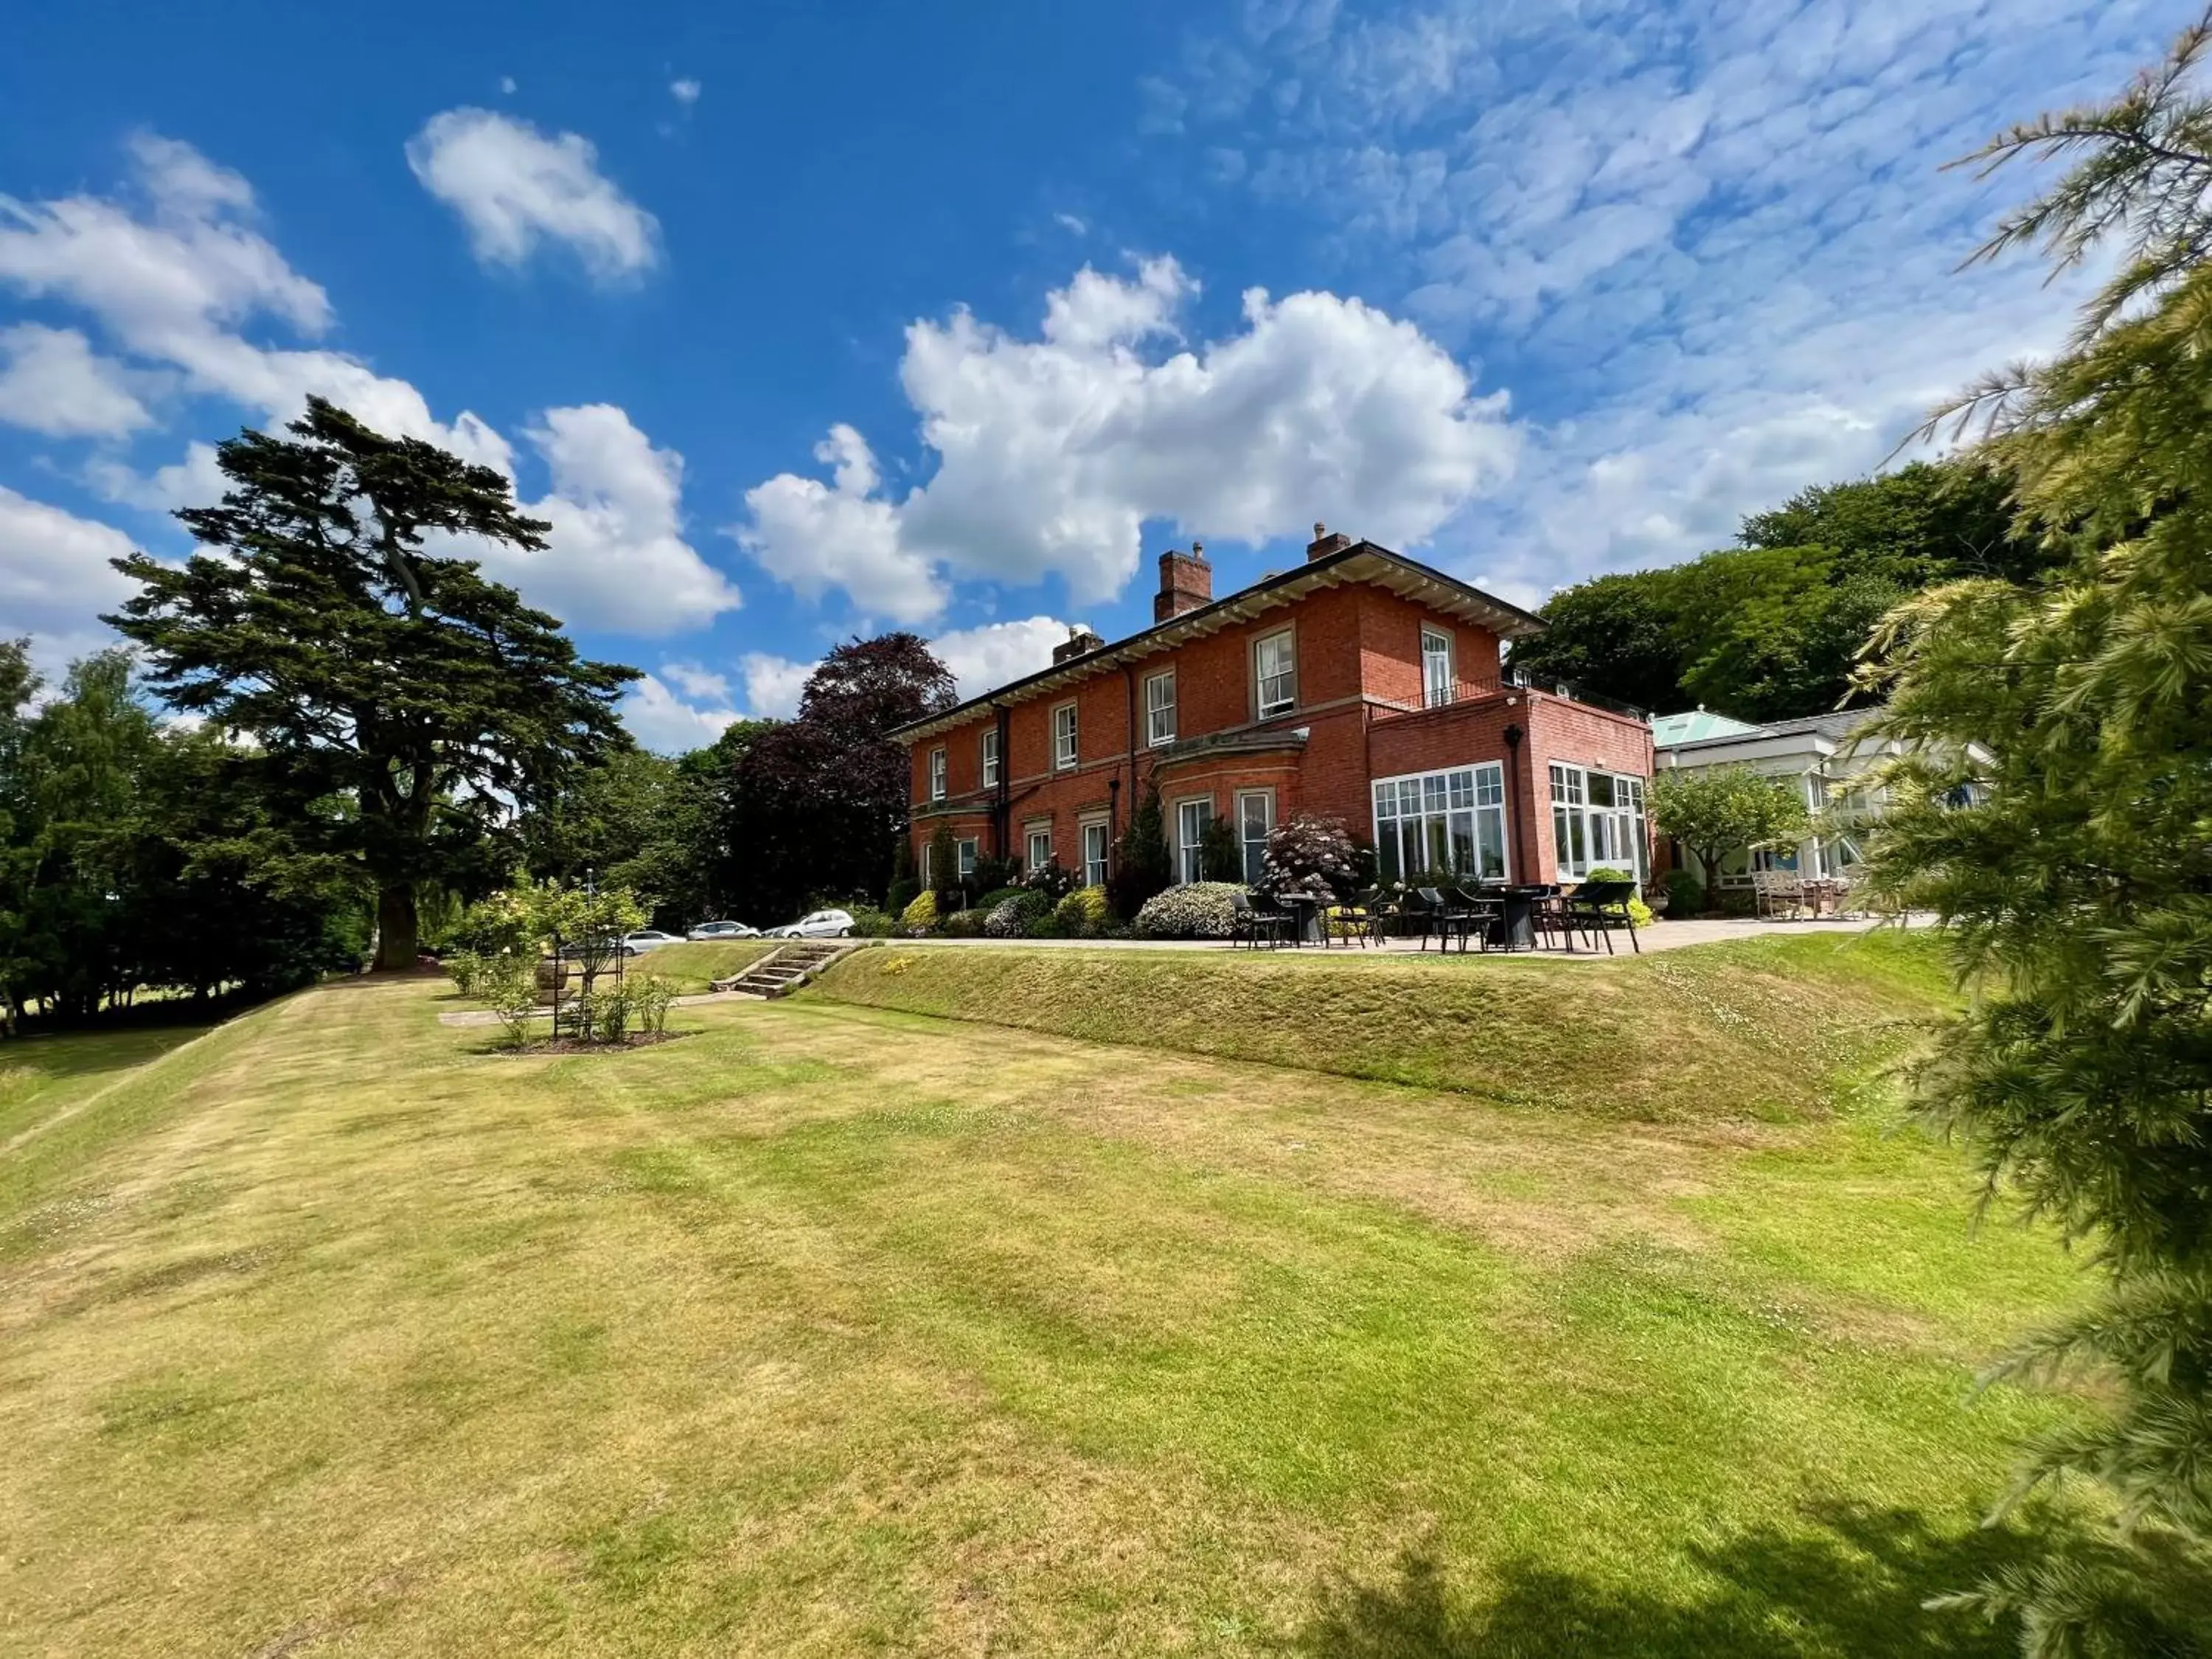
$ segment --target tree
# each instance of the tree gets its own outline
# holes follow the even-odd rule
[[[766,724],[753,732],[731,761],[721,818],[733,874],[732,902],[765,919],[793,915],[815,898],[883,894],[890,883],[891,840],[907,832],[910,785],[908,751],[886,736],[891,730],[952,707],[958,696],[952,676],[919,635],[896,631],[871,640],[855,639],[835,648],[809,676],[795,720]]]
[[[2036,1655],[2212,1652],[2212,358],[2203,349],[2212,305],[2212,102],[2196,88],[2212,29],[2202,21],[2119,99],[2016,126],[1973,158],[1992,169],[2024,157],[2072,161],[2053,187],[2003,221],[1983,252],[2039,246],[2063,269],[2120,238],[2118,272],[2086,305],[2069,348],[2050,362],[1991,375],[1936,418],[1983,435],[1977,454],[2010,480],[2027,530],[2066,562],[2033,584],[1974,580],[1923,592],[1886,621],[1865,681],[1892,698],[1881,730],[1910,747],[1887,777],[1893,805],[1873,849],[1873,877],[1898,902],[1936,909],[1971,1001],[1918,1074],[1917,1109],[1931,1127],[1963,1140],[1980,1165],[1988,1203],[2007,1196],[2089,1247],[2099,1293],[2078,1315],[2027,1341],[1996,1374],[2090,1373],[2106,1409],[2033,1443],[2014,1498],[2045,1482],[2082,1479],[2106,1489],[2115,1516],[2112,1537],[2013,1566],[1958,1601],[2021,1618],[2024,1650]],[[1970,740],[1986,752],[1974,805],[1950,805]]]
[[[625,741],[612,704],[635,670],[580,659],[553,617],[524,605],[513,590],[483,580],[473,561],[424,553],[425,537],[475,538],[542,551],[548,525],[517,513],[506,477],[413,439],[387,439],[318,398],[284,438],[249,431],[218,447],[218,464],[229,485],[222,504],[177,514],[209,553],[174,568],[138,553],[115,562],[142,587],[108,622],[145,650],[151,685],[171,707],[254,742],[257,772],[274,811],[303,839],[353,860],[376,890],[380,968],[411,968],[417,947],[417,888],[434,880],[464,890],[487,887],[514,859],[513,811],[557,792],[580,763]],[[344,815],[318,814],[313,804],[337,795],[350,803]]]
[[[1235,828],[1224,816],[1215,814],[1202,830],[1200,850],[1202,879],[1212,882],[1242,883],[1245,878],[1243,848]]]
[[[1156,787],[1149,787],[1135,805],[1119,842],[1108,883],[1109,898],[1115,914],[1133,920],[1145,902],[1170,886],[1174,876],[1171,855],[1167,842],[1161,801]]]
[[[1534,674],[1562,678],[1646,709],[1662,712],[1679,705],[1684,663],[1670,570],[1601,576],[1560,591],[1542,606],[1546,632],[1513,644],[1511,665]]]
[[[1803,799],[1790,781],[1765,776],[1741,766],[1662,771],[1652,780],[1650,805],[1654,825],[1698,857],[1707,888],[1713,886],[1721,860],[1731,852],[1765,845],[1795,844],[1808,834],[1811,817]]]

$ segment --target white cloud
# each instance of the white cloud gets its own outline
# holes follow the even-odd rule
[[[1660,5],[1633,11],[1426,0],[1387,15],[1321,6],[1253,9],[1240,34],[1195,42],[1182,119],[1222,128],[1252,160],[1243,185],[1283,207],[1326,214],[1332,253],[1438,333],[1480,354],[1488,376],[1520,389],[1529,447],[1512,488],[1438,532],[1444,557],[1527,599],[1594,570],[1675,560],[1732,539],[1741,516],[1805,487],[1874,468],[1927,408],[1982,368],[2057,344],[2069,324],[2069,287],[2049,290],[2031,260],[1956,274],[1960,260],[2033,179],[2007,176],[1986,184],[1935,169],[2011,120],[2118,88],[2172,27],[2167,10],[2138,0],[1810,0],[1784,7]],[[1280,94],[1326,80],[1333,96],[1319,103]]]
[[[1065,211],[1059,211],[1053,215],[1054,222],[1061,228],[1078,238],[1086,236],[1089,232],[1088,222],[1079,216]]]
[[[1518,443],[1499,398],[1475,398],[1464,369],[1414,326],[1355,300],[1314,291],[1275,301],[1258,289],[1245,294],[1240,332],[1164,356],[1141,348],[1180,339],[1178,312],[1196,287],[1170,258],[1146,260],[1133,280],[1084,270],[1048,301],[1041,338],[1024,341],[964,313],[909,326],[901,380],[938,464],[928,481],[894,500],[860,433],[840,424],[816,453],[835,483],[783,473],[750,490],[739,541],[769,572],[810,599],[842,586],[869,613],[920,622],[943,610],[946,573],[1020,583],[1059,574],[1079,602],[1110,599],[1136,569],[1143,521],[1163,518],[1219,541],[1295,535],[1318,516],[1401,546],[1419,546],[1462,505],[1510,473]]]
[[[1071,624],[1042,614],[1021,620],[993,623],[939,635],[931,641],[932,649],[954,674],[962,698],[967,699],[1050,665],[1053,648],[1070,638]]]
[[[696,700],[727,700],[730,695],[730,684],[726,677],[709,670],[699,664],[671,661],[662,664],[661,678],[682,696]]]
[[[726,706],[701,707],[688,702],[661,679],[649,673],[629,689],[618,708],[619,714],[640,745],[661,753],[681,753],[711,744],[729,725],[743,716]]]
[[[82,519],[0,485],[0,617],[7,617],[6,630],[82,631],[93,616],[128,599],[136,586],[108,562],[137,550],[131,538],[111,526]]]
[[[498,83],[500,92],[506,95],[514,95],[518,90],[518,82],[513,76],[501,76]]]
[[[696,78],[678,78],[671,82],[669,91],[678,103],[688,108],[697,102],[702,92],[702,83]]]
[[[574,132],[548,137],[527,122],[489,111],[464,106],[434,115],[405,147],[409,165],[425,188],[461,216],[477,258],[484,263],[520,265],[547,240],[566,245],[594,279],[605,283],[635,276],[654,265],[659,257],[657,222],[599,172],[595,146]]]
[[[788,719],[796,715],[805,683],[818,664],[811,662],[798,662],[773,654],[756,652],[746,653],[741,661],[748,707],[756,717]]]
[[[527,435],[550,470],[551,490],[542,499],[520,503],[524,513],[551,522],[547,551],[532,553],[501,545],[471,547],[488,573],[511,584],[572,625],[642,635],[663,635],[708,624],[716,614],[740,605],[738,591],[700,556],[681,533],[682,457],[672,450],[655,448],[618,406],[596,404],[550,410]]]
[[[25,324],[0,331],[0,421],[53,436],[118,436],[150,423],[153,418],[131,390],[120,365],[95,355],[82,332]]]

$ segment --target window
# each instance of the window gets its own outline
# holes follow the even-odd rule
[[[1374,785],[1376,832],[1379,872],[1384,881],[1408,880],[1430,872],[1447,871],[1455,877],[1480,880],[1503,880],[1508,869],[1503,766],[1495,762],[1470,767],[1379,781]]]
[[[1048,826],[1030,829],[1026,837],[1026,868],[1030,871],[1042,870],[1053,860],[1051,829]]]
[[[1264,873],[1267,836],[1273,827],[1273,796],[1270,791],[1245,791],[1237,795],[1237,823],[1243,858],[1243,878],[1248,884],[1257,884]]]
[[[1214,812],[1211,799],[1181,801],[1176,807],[1176,846],[1178,881],[1188,884],[1203,879],[1203,837]]]
[[[996,787],[1000,780],[1000,733],[995,726],[982,732],[981,742],[981,782],[984,788]]]
[[[1549,769],[1558,873],[1561,879],[1578,879],[1595,867],[1626,869],[1641,883],[1649,877],[1649,853],[1644,811],[1644,780],[1636,777],[1597,771],[1567,763],[1552,763]]]
[[[1258,716],[1264,718],[1290,711],[1297,703],[1297,689],[1293,633],[1287,629],[1260,638],[1254,646],[1254,667]]]
[[[1424,677],[1424,701],[1426,707],[1437,707],[1452,703],[1455,696],[1452,640],[1448,634],[1425,628],[1421,630],[1421,647]]]
[[[920,863],[920,878],[921,888],[925,890],[933,890],[934,885],[932,867],[933,846],[928,840],[922,842]]]
[[[1108,878],[1109,825],[1102,820],[1085,823],[1082,827],[1083,880],[1086,886],[1103,886]]]
[[[1147,742],[1155,746],[1173,743],[1176,736],[1176,678],[1172,671],[1148,677],[1145,682],[1145,696]]]
[[[1078,761],[1077,707],[1070,702],[1054,708],[1052,714],[1054,767],[1059,769],[1073,769]]]
[[[963,881],[973,874],[977,859],[978,843],[975,839],[963,839],[957,842],[957,871],[959,878]]]
[[[940,747],[929,751],[929,794],[932,800],[944,800],[947,792],[947,769],[945,750]]]

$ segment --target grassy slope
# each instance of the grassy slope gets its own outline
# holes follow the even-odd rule
[[[2008,1389],[1964,1406],[1971,1360],[2071,1292],[2071,1268],[2043,1239],[2002,1228],[1969,1235],[1959,1166],[1853,1096],[1833,1120],[1791,1127],[1650,1125],[816,1002],[680,1011],[686,1041],[611,1058],[508,1060],[434,1020],[434,984],[333,987],[258,1012],[153,1065],[69,1125],[118,1109],[123,1123],[0,1193],[0,1650],[30,1654],[422,1653],[1744,1654],[2002,1653],[2002,1638],[1917,1611],[2000,1543],[1974,1527],[2021,1432],[2063,1407]]]
[[[939,947],[860,952],[831,969],[807,995],[907,1012],[990,1022],[1092,1040],[1302,1067],[1607,1115],[1664,1120],[1794,1116],[1826,1105],[1831,1079],[1893,1045],[1907,1026],[1944,1006],[1946,996],[1928,939],[1884,934],[1804,935],[1592,963],[1307,953],[1236,954]]]
[[[713,980],[730,976],[778,946],[780,941],[755,939],[684,943],[659,947],[635,959],[633,967],[665,976],[675,983],[680,994],[705,993]]]

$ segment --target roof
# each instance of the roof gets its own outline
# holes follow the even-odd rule
[[[1668,747],[1721,737],[1748,734],[1759,729],[1701,708],[1692,712],[1650,716],[1654,747]]]
[[[963,723],[986,707],[1022,702],[1108,669],[1138,660],[1232,626],[1324,588],[1357,580],[1380,586],[1511,640],[1541,633],[1547,626],[1539,617],[1419,562],[1370,542],[1362,541],[1258,581],[1223,598],[1099,648],[1015,680],[885,734],[892,739],[910,742]]]

